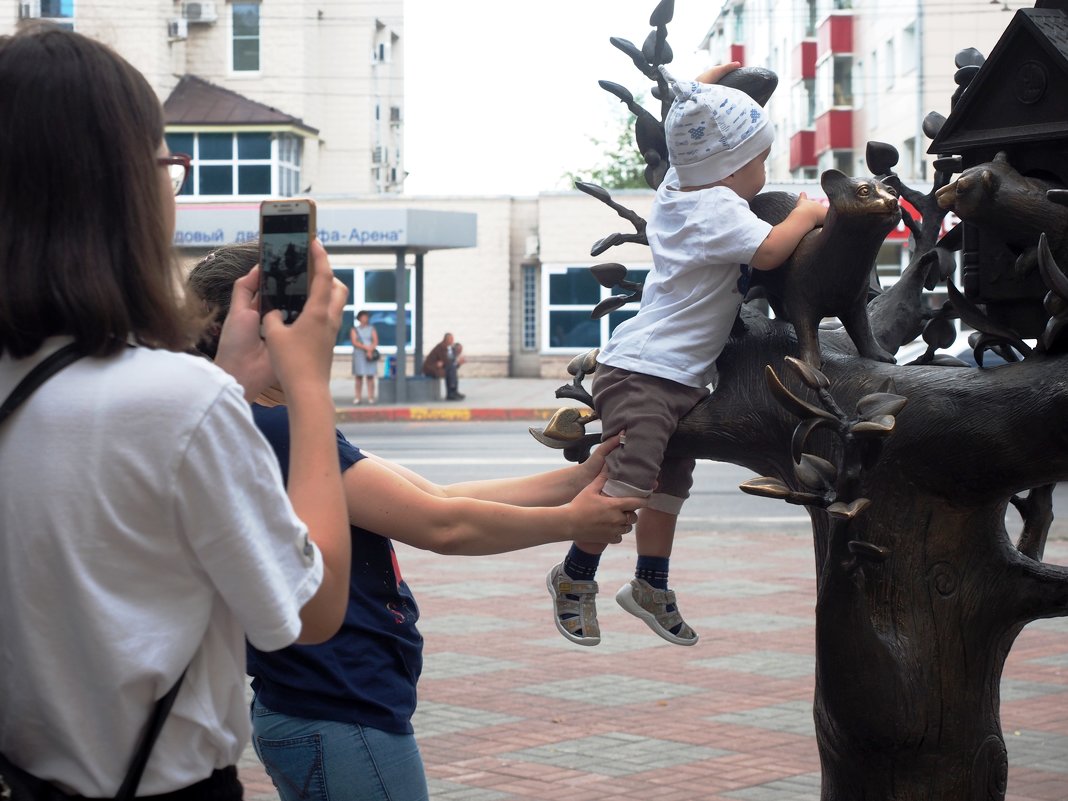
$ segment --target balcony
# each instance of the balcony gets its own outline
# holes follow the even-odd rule
[[[818,162],[815,150],[816,132],[812,130],[802,130],[793,134],[790,139],[790,149],[789,168],[791,172],[804,167],[815,167]]]
[[[853,111],[849,109],[833,109],[821,115],[816,120],[814,152],[817,156],[829,150],[847,150],[853,148]]]
[[[831,54],[852,53],[854,44],[853,29],[853,14],[833,14],[821,22],[817,30],[818,58]]]
[[[794,49],[793,70],[793,80],[796,81],[815,78],[816,74],[817,44],[816,40],[804,40]]]

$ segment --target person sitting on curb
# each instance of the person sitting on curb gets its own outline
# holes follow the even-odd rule
[[[441,341],[430,352],[424,361],[423,368],[424,375],[434,378],[444,378],[446,387],[446,400],[455,401],[463,400],[466,396],[458,391],[458,384],[457,369],[466,361],[462,354],[462,345],[455,341],[452,333],[446,333]]]

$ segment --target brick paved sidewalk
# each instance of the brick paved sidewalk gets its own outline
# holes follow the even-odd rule
[[[677,539],[671,573],[682,611],[702,638],[692,649],[668,645],[614,604],[613,593],[633,573],[633,545],[608,550],[600,569],[602,645],[587,649],[567,643],[554,629],[543,575],[566,551],[565,546],[547,546],[515,554],[476,558],[446,557],[398,546],[401,567],[421,606],[427,657],[415,727],[429,774],[432,801],[539,801],[580,797],[585,801],[818,801],[819,765],[812,721],[814,577],[810,536],[799,527],[796,533],[682,532]],[[1002,719],[1009,750],[1008,801],[1061,801],[1068,769],[1068,619],[1032,623],[1018,640],[1007,663],[1002,689]],[[241,766],[250,801],[277,797],[250,750]],[[1056,540],[1047,547],[1047,561],[1068,564],[1068,541]]]

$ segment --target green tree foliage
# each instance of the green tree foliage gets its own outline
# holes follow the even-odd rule
[[[633,131],[636,117],[628,112],[616,115],[616,134],[614,139],[602,139],[591,135],[590,140],[603,154],[592,167],[579,171],[565,173],[564,178],[572,188],[577,180],[598,185],[608,190],[631,189],[648,189],[644,174],[646,164],[635,143]]]

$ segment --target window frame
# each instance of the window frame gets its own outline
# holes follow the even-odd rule
[[[569,304],[552,302],[550,286],[552,277],[566,273],[570,270],[588,270],[594,263],[542,263],[540,281],[541,297],[540,312],[538,316],[539,326],[540,353],[548,355],[560,355],[580,353],[595,347],[605,347],[613,330],[612,323],[613,315],[624,313],[629,317],[638,311],[638,302],[632,302],[594,321],[599,327],[599,342],[595,344],[556,346],[551,345],[552,330],[551,321],[553,312],[580,312],[591,313],[599,302],[617,293],[610,289],[597,284],[599,294],[596,302]],[[628,275],[645,274],[652,270],[652,262],[628,264]]]
[[[176,148],[189,154],[191,161],[188,178],[182,193],[177,196],[179,201],[228,200],[243,200],[268,197],[291,197],[300,194],[302,179],[303,151],[304,137],[290,127],[248,126],[223,127],[222,126],[167,126],[164,136],[192,136],[192,148]],[[231,166],[231,194],[205,194],[200,191],[200,167],[216,167],[225,165]],[[266,193],[238,193],[241,166],[267,166],[270,170],[270,185]],[[207,134],[231,134],[231,157],[227,159],[205,159],[200,156],[201,136]],[[267,158],[241,158],[239,154],[239,138],[240,134],[265,134],[269,136],[270,154]]]
[[[76,31],[76,15],[75,10],[76,0],[55,0],[60,7],[60,16],[49,16],[45,12],[44,3],[48,0],[42,0],[40,18],[42,22],[46,22],[66,30],[72,31]],[[62,12],[64,3],[69,3],[70,9],[70,13],[65,16]]]
[[[539,321],[538,306],[540,283],[540,265],[536,263],[525,263],[521,265],[522,312],[521,350],[525,352],[536,352],[539,348]]]
[[[396,301],[370,301],[366,299],[366,274],[374,272],[388,272],[392,280],[395,268],[387,265],[365,264],[334,264],[333,271],[335,277],[353,288],[344,307],[342,321],[335,347],[335,354],[351,354],[354,350],[349,333],[354,324],[356,312],[366,310],[372,314],[372,319],[375,312],[396,312]],[[415,332],[417,321],[416,287],[414,277],[414,270],[411,265],[407,265],[409,276],[408,287],[409,291],[405,306],[405,311],[408,318],[408,341],[405,348],[405,354],[412,355],[415,349]],[[397,345],[380,344],[379,349],[383,354],[393,355],[397,353]],[[376,325],[379,337],[382,338],[382,326]],[[352,283],[346,281],[343,274],[347,274]]]
[[[238,0],[229,4],[229,52],[228,59],[230,75],[234,77],[259,77],[263,69],[263,59],[264,49],[262,45],[263,32],[262,27],[262,3],[257,0]],[[236,48],[238,41],[249,41],[256,40],[256,69],[241,69],[236,66]],[[244,7],[256,7],[256,33],[254,37],[244,34],[238,34],[236,20],[238,9]]]

